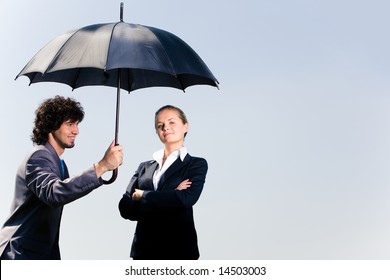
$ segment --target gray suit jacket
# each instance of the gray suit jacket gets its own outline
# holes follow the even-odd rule
[[[11,208],[11,212],[0,232],[0,251],[1,259],[60,259],[59,240],[60,225],[63,207],[66,204],[88,194],[93,190],[102,185],[102,179],[97,177],[94,169],[92,166],[79,175],[69,178],[68,170],[65,165],[62,173],[61,168],[60,159],[52,146],[48,142],[44,145],[36,146],[27,156],[18,169],[16,177],[14,199]]]

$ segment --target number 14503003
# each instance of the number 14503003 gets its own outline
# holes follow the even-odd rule
[[[236,275],[266,275],[266,267],[240,267],[230,266],[228,267],[219,267],[219,275],[229,275],[233,276]]]

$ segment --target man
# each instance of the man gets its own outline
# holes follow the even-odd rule
[[[80,174],[69,178],[68,170],[65,164],[60,158],[66,149],[74,147],[76,138],[79,132],[78,125],[84,118],[84,112],[80,103],[70,98],[57,96],[43,102],[36,111],[35,124],[31,138],[36,145],[24,160],[17,171],[14,198],[11,208],[11,213],[0,232],[0,251],[1,259],[52,259],[57,260],[61,259],[59,244],[60,225],[63,207],[66,204],[86,195],[103,184],[102,175],[107,171],[113,170],[122,164],[123,156],[122,146],[112,143],[109,147],[100,161],[92,165]]]

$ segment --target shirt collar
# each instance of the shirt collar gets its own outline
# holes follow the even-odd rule
[[[176,151],[172,152],[170,156],[180,157],[180,158],[183,162],[185,157],[188,153],[187,148],[183,146],[183,147]],[[153,154],[153,159],[157,161],[160,165],[162,162],[162,161],[164,154],[164,149],[160,149],[162,150],[159,150],[154,153]]]

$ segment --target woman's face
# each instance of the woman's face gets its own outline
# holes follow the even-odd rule
[[[156,131],[162,143],[166,145],[170,145],[174,144],[183,145],[184,138],[184,134],[188,131],[188,123],[183,123],[182,119],[180,119],[179,112],[173,109],[167,109],[160,112],[157,117]]]

